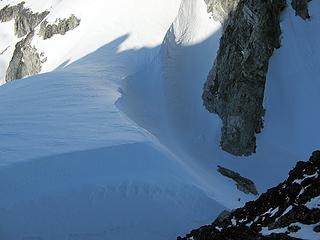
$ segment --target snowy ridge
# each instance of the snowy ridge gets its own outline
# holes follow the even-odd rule
[[[0,90],[0,96],[2,116],[0,126],[1,144],[0,151],[1,175],[0,191],[5,197],[0,198],[0,225],[3,230],[0,234],[1,238],[8,240],[39,238],[48,240],[69,239],[75,240],[120,239],[130,239],[135,236],[140,239],[171,239],[195,226],[205,223],[223,207],[199,188],[199,181],[181,159],[160,143],[157,138],[128,118],[115,104],[121,95],[121,82],[123,78],[143,68],[159,53],[160,45],[178,10],[181,1],[141,1],[110,2],[110,6],[101,0],[89,5],[87,1],[78,1],[77,9],[70,6],[73,1],[60,1],[52,8],[49,17],[53,19],[73,13],[82,20],[78,28],[62,37],[57,35],[51,39],[34,44],[49,57],[43,71],[48,71],[62,65],[55,71],[3,85]],[[108,21],[103,21],[101,25],[96,23],[96,19],[103,19],[102,16],[108,16]],[[93,15],[80,15],[80,8],[84,14],[88,12]],[[133,22],[132,17],[142,16]],[[59,9],[66,11],[59,16]]]

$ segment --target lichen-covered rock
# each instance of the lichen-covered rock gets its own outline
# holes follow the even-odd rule
[[[55,24],[50,24],[46,21],[43,21],[40,26],[40,28],[39,35],[43,37],[44,40],[47,39],[51,38],[52,36],[57,34],[64,35],[69,31],[74,29],[80,25],[80,19],[77,18],[73,15],[72,15],[67,19],[58,19]]]
[[[308,2],[311,0],[292,0],[291,4],[293,8],[296,12],[296,15],[300,16],[302,19],[306,20],[310,18],[308,7]]]
[[[265,85],[269,61],[273,53],[274,49],[280,47],[280,13],[286,5],[285,0],[240,0],[226,24],[224,33],[220,41],[220,46],[216,60],[205,84],[202,98],[205,106],[210,112],[217,113],[222,120],[223,124],[221,138],[221,145],[222,149],[234,155],[240,156],[253,154],[256,149],[256,134],[260,132],[263,127],[263,121],[264,111],[263,104]]]
[[[315,151],[307,162],[298,162],[296,166],[289,174],[287,180],[275,187],[262,194],[257,200],[246,203],[244,207],[233,210],[231,213],[225,213],[220,216],[211,224],[192,231],[183,238],[179,237],[178,239],[192,240],[242,240],[246,239],[257,240],[292,240],[297,239],[289,235],[296,232],[303,231],[305,227],[309,229],[314,225],[313,232],[320,232],[320,203],[314,204],[319,201],[320,193],[320,151]],[[269,232],[267,236],[263,236],[266,230]]]
[[[16,44],[14,53],[6,73],[6,82],[8,82],[28,76],[35,75],[41,71],[41,64],[42,62],[39,54],[36,48],[31,46],[31,43],[35,32],[30,32],[26,37]]]
[[[254,183],[254,182],[247,178],[243,177],[238,173],[226,168],[219,166],[218,167],[218,172],[227,177],[231,179],[236,182],[236,185],[239,190],[247,194],[259,195],[258,194],[258,192]]]

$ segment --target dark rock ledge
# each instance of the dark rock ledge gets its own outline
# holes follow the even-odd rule
[[[242,176],[238,173],[226,168],[222,167],[223,166],[218,166],[218,172],[224,176],[231,179],[236,183],[236,187],[241,191],[247,194],[259,195],[258,194],[258,192],[256,188],[255,183],[251,180]]]
[[[306,226],[312,226],[314,233],[320,232],[320,151],[315,151],[307,162],[298,161],[294,169],[290,171],[288,178],[277,186],[268,190],[267,192],[262,194],[257,200],[246,203],[244,207],[228,212],[224,211],[212,224],[194,230],[185,237],[178,237],[177,240],[273,240],[296,240],[290,234],[301,231]]]

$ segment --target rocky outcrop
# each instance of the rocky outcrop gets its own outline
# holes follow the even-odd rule
[[[269,62],[275,48],[280,48],[280,12],[285,8],[286,4],[285,0],[240,0],[226,24],[224,33],[220,41],[220,46],[215,63],[206,81],[202,98],[205,106],[210,112],[218,114],[222,120],[223,124],[221,138],[221,145],[222,149],[234,155],[240,156],[253,154],[256,149],[256,134],[260,132],[263,127],[264,108],[263,107],[264,91]]]
[[[2,9],[0,11],[0,18],[1,22],[5,22],[13,20],[15,21],[14,26],[15,35],[20,38],[27,35],[28,34],[34,30],[44,19],[49,13],[49,11],[45,11],[41,13],[34,13],[29,9],[24,7],[25,1],[14,6],[10,6],[8,5]]]
[[[49,24],[45,19],[48,15],[50,11],[46,11],[39,13],[35,13],[28,8],[25,7],[25,1],[13,6],[8,5],[0,10],[0,22],[14,21],[14,29],[15,35],[19,38],[25,37],[17,43],[15,47],[15,50],[8,67],[5,80],[8,82],[28,76],[40,73],[41,69],[41,66],[46,60],[44,53],[39,54],[34,46],[32,46],[32,41],[36,28],[40,23],[39,35],[46,39],[51,38],[54,34],[59,34],[63,35],[67,32],[74,29],[79,26],[81,20],[72,15],[67,19],[59,19],[53,24]],[[9,47],[0,52],[0,55],[4,53]]]
[[[4,7],[4,8],[0,10],[0,21],[3,22],[7,22],[12,20],[16,17],[17,17],[21,10],[22,10],[25,3],[26,2],[22,2],[14,6],[10,6],[8,5]]]
[[[41,71],[41,63],[42,63],[40,55],[35,47],[31,46],[31,42],[35,32],[31,32],[22,40],[16,44],[14,53],[6,73],[6,82],[8,82],[28,76],[35,75]]]
[[[254,182],[249,179],[246,178],[241,176],[240,174],[229,169],[219,166],[218,167],[218,172],[224,176],[231,179],[236,183],[236,187],[241,191],[247,194],[259,195],[258,194],[258,192],[254,183]]]
[[[298,239],[290,236],[293,233],[301,231],[307,227],[315,232],[319,232],[320,220],[320,151],[315,151],[307,162],[299,161],[296,166],[289,174],[287,180],[263,194],[255,201],[248,202],[244,207],[235,210],[229,213],[225,212],[221,215],[210,225],[194,230],[184,238],[178,237],[178,239],[193,240],[241,240],[245,239],[252,240],[291,240]]]
[[[220,22],[224,24],[230,17],[231,13],[235,10],[239,2],[239,0],[205,0],[205,2],[207,5],[207,11],[212,15],[213,19]]]
[[[291,4],[294,10],[296,11],[296,15],[300,16],[302,19],[306,20],[310,18],[308,6],[308,2],[311,0],[292,0]]]
[[[28,34],[34,30],[44,19],[49,13],[49,11],[47,11],[40,13],[34,13],[28,9],[24,8],[23,8],[15,19],[14,29],[15,33],[19,38],[24,36]]]
[[[57,22],[53,24],[49,24],[47,21],[43,21],[41,24],[39,34],[44,40],[47,39],[51,38],[52,36],[57,34],[64,35],[69,31],[74,29],[80,25],[80,19],[77,18],[73,15],[72,15],[67,19],[59,19],[55,21]]]
[[[18,38],[25,37],[16,44],[14,53],[9,64],[9,66],[6,72],[6,82],[18,79],[39,73],[41,70],[41,62],[40,56],[35,47],[31,46],[35,28],[40,24],[49,13],[49,11],[45,11],[41,13],[34,13],[29,9],[24,7],[25,2],[22,2],[14,6],[6,6],[0,10],[0,22],[6,22],[14,20],[14,33]],[[7,49],[10,47],[9,45]]]

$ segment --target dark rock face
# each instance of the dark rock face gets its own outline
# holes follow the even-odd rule
[[[243,177],[238,173],[223,167],[219,166],[218,167],[218,172],[227,177],[235,181],[236,183],[237,188],[241,191],[247,194],[259,195],[258,194],[258,192],[254,183],[254,182],[247,178]]]
[[[265,84],[269,61],[273,53],[274,49],[280,47],[280,13],[286,5],[285,0],[240,0],[226,23],[224,33],[220,41],[220,46],[216,60],[205,84],[202,98],[205,106],[210,112],[218,114],[222,120],[223,124],[221,138],[221,145],[222,149],[236,156],[249,155],[255,152],[256,148],[256,134],[260,132],[263,127],[263,121],[264,111],[263,104]]]
[[[289,174],[287,180],[263,194],[255,201],[248,202],[243,208],[236,209],[230,213],[225,213],[219,217],[210,225],[194,230],[184,238],[179,237],[178,239],[192,240],[242,240],[246,239],[255,240],[275,240],[283,239],[292,240],[297,239],[290,236],[290,233],[298,232],[303,229],[303,225],[315,225],[313,232],[319,232],[320,220],[320,201],[317,205],[310,203],[319,201],[320,193],[320,151],[316,151],[307,162],[298,162],[296,166]],[[265,236],[262,234],[262,230],[269,230],[269,235]]]
[[[296,12],[296,15],[300,16],[302,19],[306,20],[310,18],[308,7],[308,2],[311,0],[292,0],[291,4],[293,8]]]
[[[31,46],[31,42],[35,32],[31,32],[22,40],[16,44],[14,53],[6,73],[6,83],[14,80],[24,78],[22,77],[38,74],[41,70],[41,64],[42,62],[36,48]]]
[[[50,24],[46,21],[43,21],[41,24],[39,34],[44,40],[47,39],[51,38],[52,36],[58,34],[63,35],[67,34],[65,33],[76,28],[80,25],[80,19],[77,18],[73,15],[72,15],[67,19],[59,19],[56,24]]]

